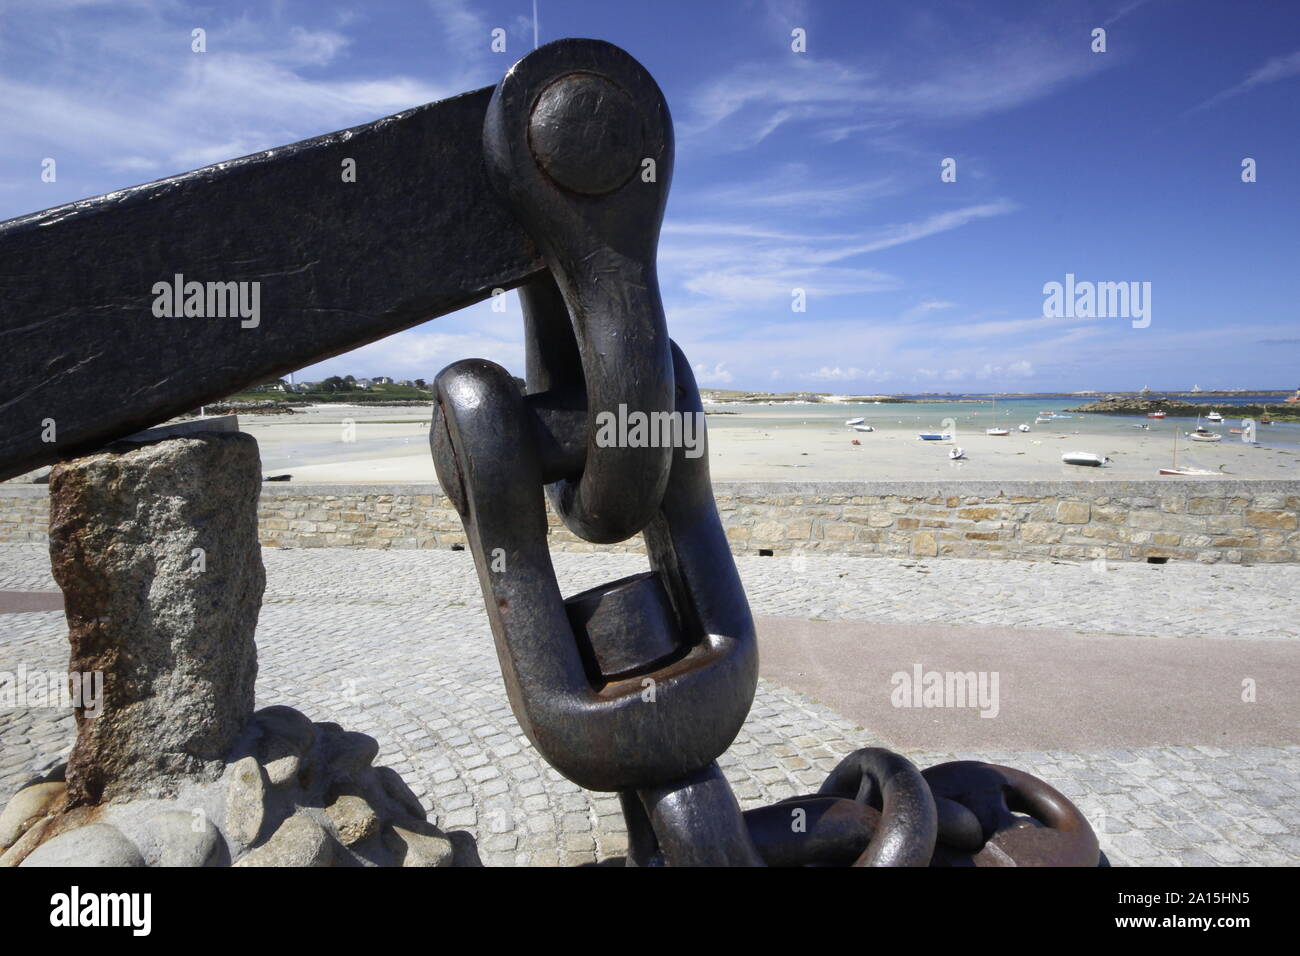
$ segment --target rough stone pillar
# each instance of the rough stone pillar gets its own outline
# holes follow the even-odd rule
[[[78,737],[67,765],[69,803],[75,805],[113,801],[137,795],[170,794],[183,779],[212,780],[223,771],[222,760],[252,714],[257,666],[254,634],[265,582],[257,531],[257,507],[261,478],[257,443],[250,435],[232,432],[170,438],[147,444],[118,443],[103,452],[56,466],[50,476],[50,547],[54,577],[64,592],[73,675],[103,672],[103,700],[97,717],[85,706],[77,708]]]

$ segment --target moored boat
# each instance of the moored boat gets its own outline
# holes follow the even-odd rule
[[[1075,451],[1062,454],[1062,461],[1067,464],[1096,467],[1100,467],[1112,462],[1108,457],[1081,451]]]
[[[1221,473],[1197,467],[1184,466],[1180,468],[1177,461],[1178,430],[1176,427],[1173,431],[1173,454],[1171,468],[1160,468],[1158,474],[1168,476],[1216,476]],[[1221,436],[1215,436],[1216,439]]]
[[[986,435],[993,437],[1007,437],[1010,433],[1008,429],[997,425],[996,393],[992,398],[992,407],[993,427],[986,428]]]

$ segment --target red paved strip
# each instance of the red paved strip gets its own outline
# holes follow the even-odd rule
[[[1300,744],[1295,708],[1300,696],[1300,642],[1285,640],[1133,637],[1051,630],[757,618],[761,676],[805,694],[903,750],[1082,750],[1174,745],[1273,746]],[[998,673],[997,716],[983,719],[977,707],[894,706],[899,686],[913,686],[918,663],[924,680],[926,673]],[[1243,700],[1245,680],[1254,681],[1255,702]]]

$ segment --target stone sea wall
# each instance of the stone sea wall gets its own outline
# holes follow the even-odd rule
[[[869,556],[938,556],[1086,560],[1144,561],[1148,558],[1250,564],[1300,561],[1300,482],[1170,478],[1165,480],[992,481],[719,482],[714,495],[735,554],[823,552]],[[447,498],[432,484],[263,484],[259,506],[259,531],[262,544],[273,547],[449,548],[466,543],[459,519]],[[44,541],[48,502],[44,486],[0,484],[0,541]],[[574,537],[551,515],[551,546],[560,551],[593,551],[601,548]],[[639,536],[613,549],[641,551]]]

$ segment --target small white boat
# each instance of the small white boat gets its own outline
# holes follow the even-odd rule
[[[1222,441],[1223,435],[1205,432],[1194,432],[1189,435],[1190,440],[1200,442],[1218,442]]]
[[[996,394],[992,395],[992,414],[994,421],[994,426],[986,429],[986,435],[993,437],[1004,437],[1010,434],[1008,429],[997,425]]]
[[[918,433],[918,439],[925,441],[946,441],[951,439],[951,435],[942,433]]]
[[[963,448],[959,447],[953,447],[949,453],[949,458],[952,460],[965,460],[965,452]]]
[[[1162,411],[1154,411],[1147,413],[1146,417],[1150,419],[1164,419],[1166,416],[1166,412]]]
[[[1211,411],[1206,417],[1207,421],[1218,423],[1223,421],[1223,417],[1216,411]]]
[[[1050,423],[1053,419],[1049,416],[1040,416],[1035,419],[1035,424],[1043,424]]]
[[[1018,430],[1023,433],[1027,433],[1031,430],[1028,424],[1023,423],[1018,426]]]
[[[1062,461],[1067,464],[1097,467],[1101,467],[1111,462],[1110,458],[1091,453],[1079,451],[1067,452],[1062,455]]]
[[[853,427],[856,432],[868,433],[873,432],[875,427],[863,424],[855,424]]]
[[[1178,431],[1176,427],[1173,431],[1173,454],[1171,468],[1160,468],[1158,474],[1168,476],[1201,476],[1220,475],[1221,473],[1197,467],[1184,466],[1180,468],[1177,461],[1178,440]]]
[[[846,420],[845,425],[848,426],[856,426],[864,424],[865,419],[861,417]]]

